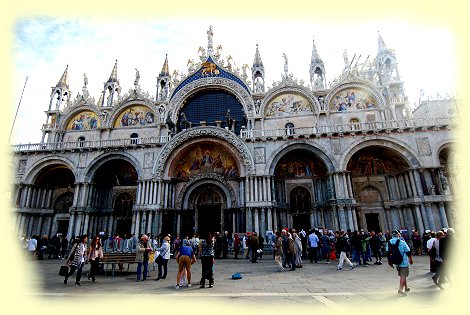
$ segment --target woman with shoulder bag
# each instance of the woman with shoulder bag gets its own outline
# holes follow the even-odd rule
[[[157,265],[158,263],[158,277],[154,280],[157,281],[161,279],[165,279],[167,275],[167,263],[170,258],[170,243],[169,245],[170,240],[169,236],[167,236],[163,239],[162,246],[160,247],[155,249],[155,251],[159,251],[161,253],[157,256],[156,261]],[[162,266],[163,268],[163,276],[162,273]]]
[[[103,257],[103,253],[101,244],[99,236],[95,236],[90,245],[88,256],[88,260],[90,263],[90,271],[88,274],[88,279],[92,281],[92,284],[96,282],[95,276],[98,272],[100,259],[104,258]]]
[[[212,287],[214,283],[213,275],[214,253],[214,241],[210,232],[206,232],[205,238],[200,241],[199,248],[199,254],[201,259],[202,271],[202,275],[200,283],[200,288],[204,288],[206,278],[209,282],[209,288],[213,288]]]
[[[74,245],[69,256],[67,261],[67,265],[70,266],[70,272],[65,275],[64,284],[67,284],[68,278],[77,270],[76,280],[75,285],[80,287],[80,281],[83,267],[85,263],[86,251],[86,244],[88,239],[87,235],[82,235],[79,242]]]

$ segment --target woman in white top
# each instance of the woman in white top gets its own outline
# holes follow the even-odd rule
[[[167,275],[167,265],[168,261],[170,258],[170,238],[167,236],[163,239],[162,246],[154,250],[160,252],[156,259],[156,261],[158,265],[158,277],[154,280],[157,281],[161,279],[165,279]],[[163,276],[162,273],[162,265],[163,267]]]

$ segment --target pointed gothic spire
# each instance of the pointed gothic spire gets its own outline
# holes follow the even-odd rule
[[[315,43],[313,38],[313,43],[312,54],[311,61],[314,62],[322,62],[321,57],[320,59]]]
[[[378,35],[378,49],[379,53],[383,51],[387,50],[387,47],[381,35],[380,34],[379,32]]]
[[[253,64],[253,67],[259,66],[263,66],[263,65],[259,51],[258,44],[256,44],[256,49],[255,56]]]
[[[67,65],[65,70],[58,82],[57,85],[59,87],[67,87],[68,89],[68,65]]]
[[[165,59],[160,75],[161,76],[169,76],[169,71],[168,60],[167,53]]]
[[[208,46],[207,50],[208,56],[212,56],[214,51],[213,50],[213,29],[211,24],[208,31],[207,30],[208,42]]]
[[[117,74],[117,60],[116,58],[115,64],[113,68],[112,72],[108,80],[108,82],[116,82],[118,81]]]

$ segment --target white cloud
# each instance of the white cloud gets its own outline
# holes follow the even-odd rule
[[[455,40],[449,31],[434,27],[395,22],[375,22],[351,24],[299,21],[288,21],[265,19],[255,21],[243,20],[160,20],[138,21],[134,20],[122,21],[108,19],[68,20],[44,18],[20,21],[15,30],[16,39],[15,50],[16,65],[15,90],[16,100],[19,100],[25,77],[29,77],[11,143],[39,142],[41,125],[45,122],[51,88],[57,83],[67,64],[69,65],[69,83],[74,99],[83,86],[83,73],[87,73],[90,93],[98,100],[103,84],[110,75],[115,59],[118,59],[118,74],[123,92],[131,88],[135,77],[135,68],[139,69],[141,88],[154,95],[156,91],[155,84],[167,52],[171,71],[178,69],[187,72],[186,63],[189,58],[196,59],[198,46],[207,47],[207,30],[210,22],[214,29],[214,45],[223,45],[223,56],[231,55],[239,67],[245,63],[252,66],[256,43],[258,43],[267,78],[267,85],[280,78],[283,68],[282,54],[286,53],[289,59],[289,72],[309,83],[309,68],[313,36],[320,55],[325,64],[327,81],[331,81],[340,74],[343,66],[343,52],[346,48],[351,59],[355,53],[364,61],[368,54],[372,58],[377,54],[377,30],[381,33],[388,47],[395,49],[401,77],[405,82],[405,89],[412,102],[417,100],[420,88],[432,95],[449,92],[455,87],[456,66],[455,61]]]

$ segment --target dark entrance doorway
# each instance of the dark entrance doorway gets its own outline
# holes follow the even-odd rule
[[[127,235],[131,233],[132,223],[132,215],[133,197],[128,193],[121,193],[116,197],[114,207],[114,215],[116,222],[116,229],[115,233],[119,234],[121,237]]]
[[[381,231],[379,220],[379,214],[377,213],[367,213],[366,215],[365,213],[367,229],[369,231],[374,230],[377,234],[377,232]]]
[[[303,214],[297,214],[293,215],[293,228],[297,230],[295,231],[299,231],[303,229],[306,231],[307,231],[311,228],[310,225],[310,215],[307,213]]]
[[[186,210],[181,212],[181,220],[180,239],[186,238],[184,237],[189,236],[189,238],[191,238],[195,232],[195,211],[193,210]]]
[[[198,206],[198,231],[199,235],[204,235],[204,233],[210,231],[213,235],[213,232],[221,231],[221,205],[209,205],[205,204],[207,205],[202,205]]]
[[[65,237],[67,235],[69,223],[69,220],[58,220],[57,223],[58,223],[57,228],[57,233],[63,233],[61,234]]]

